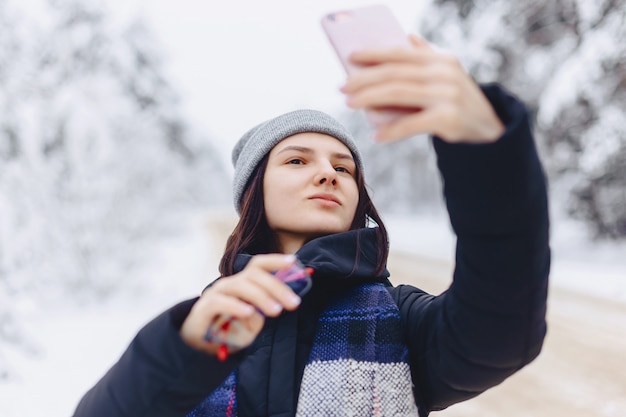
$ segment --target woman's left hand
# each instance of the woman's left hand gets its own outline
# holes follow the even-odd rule
[[[378,141],[391,141],[422,133],[433,134],[448,142],[487,143],[496,141],[504,132],[504,126],[491,105],[476,83],[462,67],[458,60],[449,54],[434,50],[424,40],[410,34],[411,48],[375,49],[360,51],[351,55],[351,60],[364,68],[349,77],[342,90],[347,96],[347,104],[354,109],[372,109],[390,107],[399,107],[414,110],[387,124],[378,127],[376,137]]]

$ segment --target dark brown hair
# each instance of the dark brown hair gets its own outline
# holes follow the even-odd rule
[[[252,255],[279,252],[279,244],[275,235],[269,226],[265,215],[263,181],[269,158],[269,153],[259,163],[251,177],[242,196],[239,222],[228,239],[224,253],[219,266],[219,270],[222,276],[228,276],[234,274],[234,265],[237,254],[244,252]],[[367,190],[363,174],[358,168],[355,175],[359,196],[359,200],[350,230],[354,230],[367,227],[372,220],[378,227],[376,233],[378,251],[376,263],[376,274],[381,273],[385,268],[389,249],[388,236],[385,226],[372,201]]]

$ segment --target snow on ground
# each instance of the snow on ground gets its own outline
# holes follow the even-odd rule
[[[77,306],[70,300],[44,309],[29,305],[23,308],[22,319],[34,347],[31,353],[16,350],[9,345],[0,345],[0,354],[10,365],[16,376],[7,382],[0,383],[0,417],[70,416],[85,391],[95,383],[118,358],[139,328],[161,311],[183,299],[194,296],[217,275],[217,255],[222,249],[209,237],[205,215],[190,218],[188,232],[164,242],[154,260],[142,273],[142,281],[149,283],[144,289],[135,288],[102,304]],[[584,291],[626,302],[626,246],[583,243],[584,232],[573,223],[559,222],[553,226],[552,242],[554,254],[552,277],[553,285]],[[455,240],[445,216],[428,215],[418,218],[393,217],[385,219],[390,235],[392,250],[400,250],[452,261]]]
[[[12,371],[16,376],[7,382],[0,382],[0,417],[70,416],[81,397],[106,371],[117,359],[140,328],[152,318],[168,307],[184,299],[198,295],[202,288],[217,276],[215,258],[207,255],[214,252],[206,232],[206,217],[199,216],[190,219],[188,233],[165,241],[154,258],[154,263],[147,266],[141,274],[141,281],[148,283],[144,289],[132,288],[127,292],[97,305],[75,305],[69,300],[51,306],[52,311],[43,311],[32,306],[26,308],[20,319],[37,350],[29,354],[5,344],[0,346],[0,356],[9,363]]]

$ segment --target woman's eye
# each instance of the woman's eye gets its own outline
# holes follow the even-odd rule
[[[303,164],[303,161],[300,159],[293,159],[288,161],[288,164]]]
[[[344,167],[337,167],[334,169],[338,172],[342,172],[345,173],[350,174],[350,171]]]

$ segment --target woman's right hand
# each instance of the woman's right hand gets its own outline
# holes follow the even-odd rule
[[[497,141],[505,131],[505,127],[491,104],[478,85],[462,66],[457,58],[447,53],[434,49],[423,39],[410,35],[411,48],[369,49],[353,53],[350,58],[352,63],[364,67],[350,76],[342,90],[347,95],[348,105],[355,109],[372,109],[390,107],[400,107],[411,111],[392,122],[379,126],[376,135],[377,140],[384,142],[397,140],[422,133],[434,134],[448,143],[489,143]]]
[[[204,291],[202,295],[192,308],[180,330],[181,339],[189,346],[213,355],[217,353],[218,345],[211,342],[207,342],[204,337],[210,325],[220,315],[225,315],[236,318],[245,329],[249,340],[243,340],[244,347],[252,343],[263,327],[264,323],[264,316],[277,317],[285,310],[292,311],[298,308],[301,300],[288,286],[272,275],[272,271],[282,270],[292,265],[295,261],[294,255],[271,254],[254,256],[242,271],[231,276],[221,278]]]

